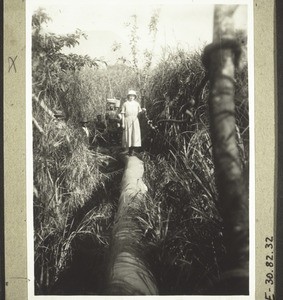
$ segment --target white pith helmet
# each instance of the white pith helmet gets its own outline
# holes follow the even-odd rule
[[[129,90],[127,96],[128,97],[131,95],[135,96],[136,99],[137,95],[136,91],[133,90]]]

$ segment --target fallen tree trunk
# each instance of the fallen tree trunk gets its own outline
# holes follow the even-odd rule
[[[125,158],[125,169],[121,185],[121,195],[119,201],[119,205],[113,229],[110,259],[109,281],[107,293],[114,295],[155,295],[158,293],[154,278],[144,258],[145,245],[142,240],[142,232],[140,228],[139,223],[136,217],[141,211],[141,204],[145,199],[145,194],[147,189],[142,179],[144,170],[142,161],[134,156]]]

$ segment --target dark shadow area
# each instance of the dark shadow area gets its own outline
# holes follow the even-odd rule
[[[50,295],[101,295],[105,291],[106,277],[107,273],[106,272],[108,253],[109,249],[108,245],[102,246],[97,244],[93,239],[89,238],[79,239],[78,237],[73,243],[74,254],[73,254],[71,266],[63,273],[61,275],[55,286],[51,289]]]

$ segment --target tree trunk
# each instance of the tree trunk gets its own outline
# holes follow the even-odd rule
[[[224,239],[227,252],[227,256],[223,267],[229,274],[226,279],[223,278],[219,288],[228,293],[248,293],[248,230],[247,191],[244,184],[242,168],[237,145],[235,121],[234,86],[234,75],[239,53],[234,33],[232,15],[236,6],[216,5],[214,17],[214,32],[213,43],[206,48],[205,59],[205,63],[209,73],[210,84],[209,107],[211,132],[215,167],[217,189],[218,189],[221,214],[224,221]],[[226,281],[227,287],[225,287],[223,281]]]
[[[113,229],[111,249],[110,260],[109,280],[108,293],[115,295],[155,295],[158,293],[153,276],[148,267],[144,258],[145,245],[142,240],[142,233],[136,216],[140,214],[141,210],[141,204],[145,199],[145,195],[147,188],[142,179],[144,170],[142,161],[134,156],[126,158],[125,169],[121,185],[121,195],[119,201],[119,205]]]

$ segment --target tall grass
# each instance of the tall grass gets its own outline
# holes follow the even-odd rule
[[[84,119],[91,121],[95,120],[97,114],[105,115],[106,111],[106,98],[114,98],[122,100],[125,99],[127,92],[130,87],[136,89],[137,87],[137,80],[134,71],[126,65],[121,63],[118,63],[112,66],[105,66],[105,68],[95,69],[86,66],[79,71],[75,72],[75,74],[69,72],[64,75],[63,79],[68,88],[65,92],[60,101],[68,117],[77,123]]]
[[[89,223],[97,223],[97,216],[102,213],[107,218],[104,208],[99,212],[96,217],[91,217],[87,223],[85,219],[74,229],[72,221],[78,210],[91,198],[93,191],[104,185],[107,178],[100,170],[103,165],[109,162],[110,157],[89,150],[82,131],[62,121],[51,119],[43,127],[44,133],[38,133],[35,127],[34,132],[34,206],[35,270],[37,287],[40,291],[53,285],[58,278],[59,274],[67,265],[71,257],[72,250],[71,245],[72,240],[76,234],[89,233],[97,237],[102,234],[97,230],[89,230]]]
[[[144,154],[143,158],[145,162],[145,180],[149,190],[149,194],[142,210],[142,214],[139,220],[144,232],[145,242],[150,245],[148,255],[153,267],[156,277],[159,281],[159,287],[162,294],[196,294],[201,292],[207,282],[219,277],[221,269],[218,263],[225,251],[222,241],[222,221],[217,208],[217,193],[214,181],[214,169],[210,152],[207,152],[210,142],[207,130],[195,132],[186,146],[179,153],[171,153],[171,159],[159,156],[154,161],[148,154]],[[207,140],[207,144],[203,144],[203,140]]]
[[[161,62],[156,67],[148,81],[148,97],[146,104],[148,110],[149,118],[153,120],[153,123],[158,124],[159,131],[155,132],[148,132],[144,142],[145,148],[155,153],[167,152],[171,150],[178,153],[180,147],[182,147],[184,134],[190,138],[194,131],[208,124],[206,96],[208,91],[205,87],[200,90],[199,87],[200,83],[205,76],[205,72],[202,66],[200,52],[189,53],[180,49],[175,52],[169,51]],[[188,120],[181,123],[168,122],[158,123],[161,119],[181,120],[188,119]],[[187,118],[189,113],[191,116],[190,120]]]
[[[88,140],[79,123],[85,119],[94,119],[96,113],[102,113],[105,109],[105,101],[109,94],[109,84],[105,79],[106,73],[97,69],[98,65],[96,60],[89,57],[71,54],[66,56],[61,51],[64,46],[72,47],[79,43],[79,39],[86,36],[78,29],[74,34],[60,35],[44,32],[41,26],[51,20],[43,10],[39,9],[34,14],[32,20],[32,51],[33,100],[37,99],[33,104],[33,129],[34,205],[34,241],[36,294],[45,294],[50,292],[61,276],[71,265],[75,241],[91,238],[95,241],[96,249],[108,243],[107,229],[113,217],[115,202],[115,195],[113,195],[111,205],[109,199],[103,202],[101,198],[108,182],[115,179],[113,173],[107,173],[108,166],[114,162],[113,157],[89,149]],[[53,115],[61,115],[61,119],[57,119]],[[83,209],[85,215],[79,218]]]
[[[185,109],[191,112],[192,117],[185,122],[168,122],[160,123],[157,130],[148,130],[144,146],[150,153],[143,154],[146,169],[145,180],[149,188],[149,194],[139,217],[140,224],[144,231],[144,241],[149,244],[148,258],[151,262],[162,294],[195,294],[202,293],[208,285],[220,276],[222,268],[222,262],[225,255],[225,249],[222,238],[222,221],[219,210],[218,196],[214,178],[214,167],[212,155],[212,146],[210,138],[207,97],[209,84],[204,84],[199,88],[205,74],[201,62],[200,52],[188,53],[181,50],[170,54],[157,67],[149,80],[148,89],[149,93],[147,102],[148,114],[156,125],[160,119],[181,120],[187,119]],[[245,179],[248,186],[249,131],[247,64],[244,62],[241,69],[236,72],[235,98],[238,148],[239,146],[242,164],[246,175]],[[243,210],[243,218],[244,228],[248,233],[248,214]]]

